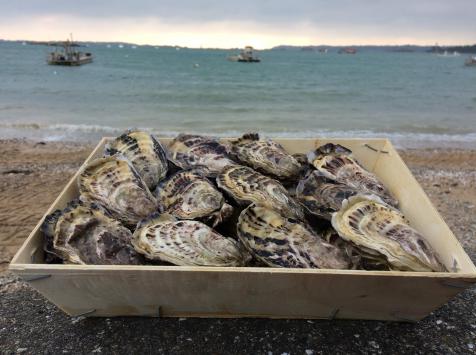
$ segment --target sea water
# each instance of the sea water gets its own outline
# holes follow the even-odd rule
[[[424,52],[402,53],[373,49],[361,50],[355,55],[338,54],[334,49],[325,54],[292,50],[269,50],[256,52],[262,63],[240,63],[227,61],[227,56],[237,53],[231,50],[194,49],[146,46],[91,44],[79,50],[93,52],[95,62],[78,67],[47,66],[46,57],[51,48],[39,45],[24,45],[20,42],[0,42],[0,138],[24,137],[42,140],[79,140],[94,141],[105,135],[115,135],[128,128],[145,128],[159,135],[171,136],[179,132],[194,132],[222,136],[234,136],[242,132],[257,131],[267,136],[286,137],[387,137],[403,146],[435,146],[448,145],[476,147],[476,68],[464,67],[464,56],[441,57]]]

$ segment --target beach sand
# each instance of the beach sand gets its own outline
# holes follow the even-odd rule
[[[38,143],[22,140],[0,140],[0,271],[4,271],[12,257],[46,210],[92,150],[94,146],[77,143],[49,142]],[[400,154],[462,244],[468,254],[474,258],[476,254],[476,170],[476,151],[464,150],[447,150],[419,149],[417,150],[401,150]]]
[[[145,318],[135,317],[99,318],[69,317],[42,297],[27,284],[5,270],[15,252],[53,201],[93,148],[85,145],[62,143],[39,144],[27,141],[0,141],[0,353],[75,353],[79,352],[126,353],[294,353],[298,354],[321,353],[475,353],[476,306],[474,289],[468,289],[421,321],[416,324],[372,321],[282,320],[253,319]],[[454,150],[407,150],[399,152],[472,259],[476,261],[476,171],[476,151]]]

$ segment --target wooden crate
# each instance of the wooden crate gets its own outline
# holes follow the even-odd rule
[[[307,152],[319,145],[329,142],[338,143],[352,149],[357,159],[369,170],[375,172],[400,202],[402,210],[413,226],[422,233],[439,253],[446,267],[454,272],[442,273],[300,269],[224,267],[135,266],[53,265],[43,264],[42,237],[39,229],[41,220],[11,262],[10,269],[69,315],[106,316],[221,317],[312,318],[346,318],[412,321],[421,319],[463,290],[476,282],[476,268],[388,140],[378,139],[276,139],[292,153]],[[70,200],[78,196],[77,179],[78,171],[46,213],[65,206]],[[85,163],[101,155],[108,138],[103,138]],[[169,139],[160,139],[165,145]]]

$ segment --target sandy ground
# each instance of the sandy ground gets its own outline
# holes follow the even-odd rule
[[[109,335],[133,349],[132,338],[142,350],[186,353],[194,349],[200,352],[210,351],[215,353],[249,351],[264,353],[275,350],[274,354],[289,353],[320,353],[318,349],[370,353],[407,351],[418,353],[453,353],[474,352],[476,345],[476,299],[474,290],[466,291],[451,303],[416,325],[376,322],[361,322],[343,321],[333,322],[242,320],[174,320],[126,319],[103,320],[98,319],[72,320],[59,311],[26,285],[5,271],[12,256],[67,182],[94,147],[68,143],[37,143],[20,140],[7,140],[0,142],[0,291],[1,298],[0,325],[0,353],[35,352],[35,344],[41,341],[44,347],[41,352],[53,353],[64,352],[103,352],[122,353],[115,342],[103,340]],[[400,151],[401,155],[472,259],[476,261],[476,151],[458,150],[419,150]],[[152,340],[144,338],[150,331],[143,333],[149,327],[166,327]],[[85,342],[80,349],[74,347],[83,337],[90,338],[91,343]],[[43,332],[51,326],[61,334],[61,339],[49,332]]]

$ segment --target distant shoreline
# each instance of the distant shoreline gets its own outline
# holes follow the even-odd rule
[[[323,44],[307,45],[283,45],[285,44],[267,48],[257,49],[260,50],[301,50],[312,49],[316,50],[325,48],[332,49],[339,49],[347,47],[353,47],[359,49],[380,49],[398,52],[423,52],[432,51],[436,45],[426,45],[404,44],[399,45],[391,44],[382,45],[364,44],[354,44],[332,45]],[[75,43],[82,45],[122,45],[147,47],[170,48],[192,49],[215,50],[238,50],[241,48],[235,47],[226,48],[208,47],[191,47],[169,44],[141,44],[128,42],[114,41],[108,42],[102,41],[98,42],[94,41],[75,41]],[[462,45],[449,44],[437,46],[440,50],[457,51],[463,53],[476,53],[476,44],[466,44]],[[0,39],[0,42],[21,43],[25,43],[29,45],[48,45],[52,43],[57,43],[64,42],[64,39],[38,40],[24,40],[20,39],[16,40]]]

